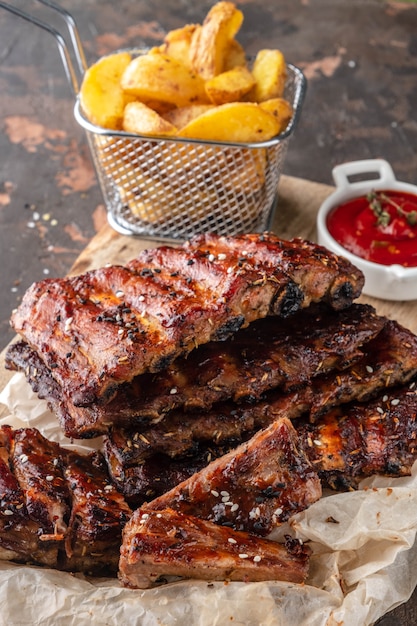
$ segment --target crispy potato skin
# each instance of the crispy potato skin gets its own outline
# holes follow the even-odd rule
[[[262,102],[266,100],[283,96],[287,74],[285,59],[283,53],[279,50],[262,49],[258,52],[251,70],[255,80],[255,85],[251,94],[251,100],[257,102]]]
[[[142,101],[153,100],[171,103],[180,106],[196,103],[204,103],[208,101],[205,91],[204,82],[202,78],[193,72],[184,64],[160,52],[154,52],[150,54],[142,55],[134,59],[126,69],[121,78],[121,86],[124,91]]]
[[[131,102],[125,107],[123,119],[123,130],[128,132],[146,135],[173,135],[177,133],[176,127],[148,106],[140,102]]]
[[[189,54],[191,66],[203,79],[207,80],[221,73],[224,69],[226,53],[229,47],[229,43],[234,37],[242,25],[243,19],[243,13],[231,2],[223,2],[215,4],[208,13],[202,25],[195,30],[192,37]]]
[[[247,143],[263,141],[270,139],[279,133],[279,123],[276,117],[267,111],[263,110],[260,106],[254,103],[235,102],[218,106],[197,117],[181,130],[179,134],[183,137],[230,142]]]
[[[82,108],[86,116],[93,124],[114,130],[121,130],[124,108],[130,99],[128,95],[122,88],[120,82],[122,74],[131,62],[131,54],[123,52],[104,57],[98,61],[87,70],[80,91],[80,96]]]
[[[255,80],[252,74],[248,68],[244,66],[239,66],[222,73],[206,81],[205,87],[207,95],[212,103],[218,105],[240,101],[255,85]]]
[[[280,126],[279,131],[280,133],[284,131],[288,125],[293,115],[293,110],[291,105],[288,101],[283,98],[273,98],[260,103],[259,105],[263,110],[267,111],[276,117],[279,122]]]

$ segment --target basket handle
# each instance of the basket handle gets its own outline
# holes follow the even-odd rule
[[[23,19],[47,32],[53,36],[58,46],[67,79],[76,97],[79,92],[79,79],[75,70],[67,44],[62,34],[56,29],[47,23],[26,12],[0,0],[0,8],[4,9],[9,12]],[[81,41],[75,21],[70,13],[50,0],[37,0],[37,1],[58,13],[64,20],[70,35],[72,48],[77,64],[77,68],[81,78],[87,69],[87,65]]]

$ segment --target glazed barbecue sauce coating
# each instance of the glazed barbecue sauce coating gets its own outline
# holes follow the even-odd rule
[[[287,537],[284,545],[243,532],[234,531],[228,527],[221,526],[168,508],[161,511],[148,510],[144,512],[140,509],[136,510],[125,529],[121,553],[119,576],[123,586],[135,588],[149,588],[155,583],[166,583],[169,576],[177,576],[212,581],[216,580],[239,581],[285,580],[290,582],[301,583],[306,579],[308,572],[310,549],[297,540]]]
[[[283,241],[270,233],[225,238],[214,235],[199,236],[177,248],[165,246],[145,251],[125,266],[110,266],[63,279],[46,279],[32,285],[11,317],[11,325],[37,352],[62,388],[63,395],[70,398],[75,405],[83,406],[110,401],[120,385],[145,372],[155,373],[164,370],[180,355],[185,356],[198,345],[222,340],[258,319],[273,315],[285,317],[314,302],[325,301],[337,311],[348,307],[361,292],[364,282],[363,274],[345,259],[340,258],[318,245],[302,240]]]
[[[167,413],[179,408],[194,412],[210,409],[214,403],[232,398],[236,402],[258,400],[264,392],[276,387],[298,387],[312,377],[336,367],[340,369],[362,356],[359,347],[377,334],[385,323],[371,308],[364,305],[353,305],[343,311],[311,306],[282,321],[274,316],[254,322],[247,328],[239,331],[226,341],[206,344],[193,351],[187,357],[179,358],[165,370],[157,374],[144,374],[135,378],[131,383],[120,387],[112,401],[104,405],[93,405],[89,407],[76,407],[68,400],[64,403],[62,399],[62,391],[38,355],[24,342],[17,343],[7,351],[6,367],[23,371],[37,394],[48,399],[67,437],[83,438],[106,433],[113,426],[122,426],[129,429],[146,427],[152,420],[157,422]]]
[[[327,219],[327,224],[329,231],[336,241],[350,252],[364,259],[383,265],[399,264],[405,267],[417,267],[417,196],[403,192],[383,191],[376,194],[380,201],[380,206],[386,214],[379,219],[370,205],[372,201],[366,196],[356,198],[338,206],[330,213]],[[387,197],[390,201],[385,201],[383,197]]]

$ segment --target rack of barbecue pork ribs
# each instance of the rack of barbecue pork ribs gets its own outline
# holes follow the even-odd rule
[[[267,538],[273,530],[320,498],[323,486],[338,490],[355,489],[362,478],[375,474],[398,476],[409,474],[415,458],[417,394],[417,337],[394,321],[379,316],[371,306],[357,303],[364,281],[362,273],[350,263],[313,243],[299,239],[286,241],[267,233],[225,237],[203,234],[178,247],[163,246],[145,251],[125,266],[113,265],[68,278],[42,280],[29,288],[10,322],[20,337],[8,348],[5,367],[23,372],[35,392],[49,404],[65,435],[75,440],[102,436],[102,449],[85,456],[48,440],[34,428],[14,430],[6,425],[0,429],[0,556],[5,559],[96,575],[118,576],[125,586],[145,588],[178,577],[211,580],[284,580],[301,583],[308,575],[310,548],[288,535],[282,544]]]

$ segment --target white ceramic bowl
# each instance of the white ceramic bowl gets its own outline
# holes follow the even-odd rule
[[[379,189],[401,191],[417,195],[417,185],[397,181],[389,163],[380,159],[349,162],[335,167],[331,172],[337,189],[322,203],[317,216],[317,230],[319,243],[337,254],[346,258],[363,271],[365,278],[363,293],[378,298],[390,300],[412,300],[417,299],[417,267],[407,268],[397,264],[388,266],[365,260],[347,250],[336,241],[329,232],[327,225],[327,217],[330,211],[337,206],[350,200]],[[353,179],[360,176],[360,180]]]

